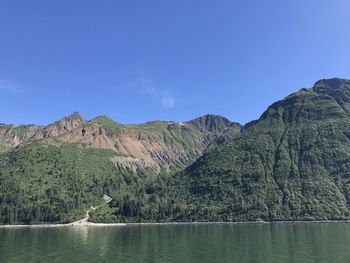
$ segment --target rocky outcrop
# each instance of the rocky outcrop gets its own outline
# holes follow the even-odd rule
[[[114,151],[117,157],[113,161],[117,167],[121,169],[127,168],[135,171],[139,168],[152,169],[158,172],[162,169],[169,169],[172,167],[183,167],[189,164],[203,152],[206,147],[226,129],[232,124],[224,118],[219,116],[213,116],[212,118],[208,115],[202,125],[198,120],[180,123],[172,122],[153,122],[137,125],[121,125],[104,116],[99,117],[86,123],[80,127],[59,137],[64,142],[75,143],[79,143],[91,148],[95,148],[108,149]],[[214,123],[209,123],[211,119]]]
[[[7,150],[19,146],[24,145],[39,139],[46,139],[63,135],[70,132],[79,127],[83,125],[86,121],[76,112],[58,121],[47,126],[31,125],[10,125],[0,124],[0,150]]]
[[[86,121],[79,113],[76,112],[64,118],[43,128],[37,131],[33,138],[34,139],[40,139],[54,137],[60,136],[72,131],[77,128],[83,125]]]
[[[39,131],[42,127],[37,125],[8,125],[0,124],[0,150],[4,150],[13,148],[18,146],[27,142],[33,137],[35,133]]]
[[[118,169],[123,170],[127,169],[135,172],[139,169],[150,169],[158,173],[161,169],[170,169],[173,167],[185,167],[196,159],[206,148],[211,143],[231,125],[230,121],[220,116],[212,115],[208,115],[186,122],[169,122],[157,121],[134,125],[123,125],[116,122],[106,116],[99,116],[92,120],[88,121],[81,117],[79,113],[74,113],[56,122],[44,127],[38,126],[18,126],[22,133],[14,132],[14,127],[6,125],[0,131],[0,137],[4,141],[2,149],[8,149],[40,140],[44,143],[58,145],[68,143],[77,143],[89,148],[110,150],[114,152],[115,156],[112,161]]]

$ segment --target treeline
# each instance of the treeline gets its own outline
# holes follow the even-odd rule
[[[91,220],[97,222],[125,222],[168,221],[177,219],[181,220],[184,208],[173,196],[169,196],[170,176],[166,171],[159,175],[151,171],[119,171],[110,160],[114,153],[108,150],[90,149],[78,144],[66,144],[59,147],[40,143],[32,143],[20,149],[14,149],[0,156],[0,224],[68,223],[83,218],[90,206],[101,206],[95,211],[91,212]],[[103,195],[108,194],[113,199],[108,205],[104,204]]]
[[[4,153],[0,156],[0,224],[17,223],[68,222],[84,217],[85,212],[91,205],[100,207],[91,213],[91,220],[98,222],[155,222],[178,221],[238,221],[261,220],[350,220],[350,81],[331,80],[320,82],[312,89],[304,89],[270,106],[258,121],[253,122],[242,128],[243,132],[236,136],[232,136],[201,156],[196,162],[180,172],[155,174],[150,171],[119,171],[110,160],[115,153],[107,150],[90,149],[79,144],[49,145],[43,142],[35,143]],[[101,197],[106,193],[114,200],[106,205]]]
[[[0,173],[0,224],[6,224],[23,223],[27,224],[47,222],[54,222],[67,223],[83,217],[88,207],[101,203],[103,194],[123,188],[124,178],[116,173],[113,164],[109,159],[112,154],[108,151],[87,149],[78,145],[67,145],[59,147],[41,144],[31,144],[19,150],[13,150],[0,157],[1,166]]]

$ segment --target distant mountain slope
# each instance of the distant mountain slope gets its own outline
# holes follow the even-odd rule
[[[0,132],[1,147],[2,151],[21,146],[41,140],[42,143],[47,143],[57,145],[64,143],[80,143],[90,148],[103,149],[109,149],[115,152],[114,163],[122,169],[129,169],[133,170],[146,168],[150,168],[159,172],[161,168],[168,169],[171,167],[184,167],[196,159],[210,143],[214,140],[226,129],[231,125],[231,122],[221,116],[207,115],[188,122],[181,123],[158,121],[135,125],[123,125],[116,122],[106,116],[100,116],[90,121],[86,121],[79,113],[75,113],[45,127],[33,125],[0,125]]]
[[[13,148],[28,141],[29,139],[33,137],[36,132],[41,129],[41,127],[36,125],[12,125],[0,124],[0,152],[3,151]]]
[[[174,178],[175,185],[187,206],[186,219],[205,220],[254,220],[258,219],[273,220],[317,220],[349,218],[350,212],[350,81],[339,79],[319,80],[312,89],[303,89],[270,106],[263,114],[260,119],[243,128],[243,133],[227,143],[220,146],[201,157],[183,173]]]
[[[43,127],[37,131],[31,139],[30,141],[32,141],[36,139],[40,139],[54,137],[60,136],[72,131],[77,128],[82,126],[87,121],[77,112],[74,113],[59,120],[45,127]]]
[[[210,143],[220,135],[231,123],[223,117],[211,115],[208,115],[202,118],[206,118],[206,122],[202,123],[198,119],[188,122],[179,123],[173,122],[165,122],[159,121],[136,125],[123,125],[116,123],[107,117],[103,116],[98,117],[86,123],[81,127],[60,137],[61,141],[75,143],[82,143],[88,147],[95,148],[109,149],[115,152],[113,162],[122,169],[129,169],[133,170],[147,168],[155,170],[158,172],[162,169],[168,169],[172,167],[185,167],[196,159]]]
[[[258,119],[242,126],[219,116],[208,115],[183,123],[157,121],[143,124],[125,125],[117,123],[103,115],[87,122],[76,113],[46,127],[0,125],[1,152],[0,157],[0,223],[68,222],[84,217],[85,210],[92,205],[100,205],[98,209],[90,213],[92,221],[101,222],[200,221],[293,220],[327,220],[350,219],[350,81],[341,79],[319,80],[311,89],[302,89],[271,105]],[[104,204],[102,196],[106,194],[113,199],[108,204]]]
[[[180,123],[159,121],[133,125],[124,125],[117,123],[105,116],[100,116],[90,121],[85,121],[77,112],[45,127],[37,126],[13,126],[3,125],[3,131],[1,139],[5,142],[0,160],[0,222],[5,223],[23,222],[28,223],[47,222],[68,222],[79,218],[80,213],[86,213],[83,209],[99,201],[104,194],[117,195],[122,198],[148,182],[155,181],[159,173],[165,174],[185,167],[197,159],[208,145],[220,135],[231,123],[225,118],[213,115],[209,115],[187,122]]]

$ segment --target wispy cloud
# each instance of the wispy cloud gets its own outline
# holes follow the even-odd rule
[[[160,104],[162,106],[165,108],[169,109],[175,107],[175,103],[176,103],[175,97],[170,94],[170,93],[160,89],[153,86],[147,89],[147,93],[151,95],[153,99],[157,100]]]
[[[166,108],[173,108],[175,105],[175,98],[171,96],[167,96],[163,97],[161,101],[161,105],[165,107]]]
[[[20,88],[18,84],[12,81],[4,80],[5,79],[0,79],[0,91],[3,91],[16,92],[20,91]]]
[[[173,92],[163,85],[159,84],[151,75],[146,72],[140,71],[142,72],[137,73],[134,77],[123,82],[120,86],[126,91],[130,94],[130,92],[134,93],[139,96],[142,96],[146,98],[150,99],[155,102],[162,107],[166,109],[171,109],[178,105],[179,99],[174,96]]]

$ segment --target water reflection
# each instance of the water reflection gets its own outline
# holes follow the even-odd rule
[[[78,227],[56,228],[14,229],[0,229],[0,262],[132,262],[264,262],[349,262],[350,255],[350,224],[271,224],[243,225],[225,224],[207,225],[197,224],[195,225],[168,225],[109,227]]]
[[[88,237],[89,231],[88,226],[79,226],[75,227],[72,227],[70,228],[71,232],[71,237],[75,239],[83,245],[87,245],[88,243]]]

